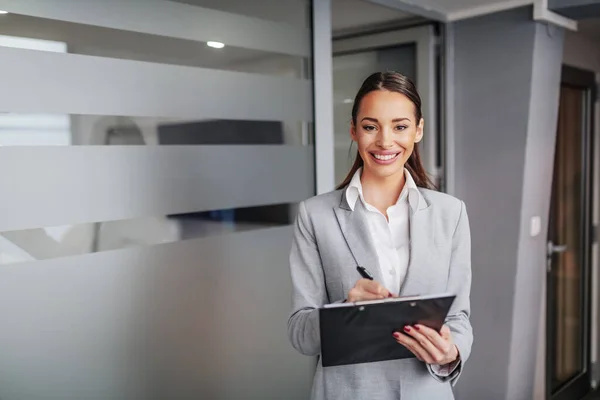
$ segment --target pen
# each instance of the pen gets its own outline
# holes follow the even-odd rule
[[[365,279],[372,280],[374,279],[372,275],[366,268],[359,266],[357,266],[357,269],[360,275]]]

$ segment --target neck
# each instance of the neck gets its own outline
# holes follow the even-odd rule
[[[404,168],[400,172],[391,176],[385,177],[379,177],[372,174],[367,170],[363,169],[361,177],[361,183],[363,190],[363,195],[366,202],[377,208],[384,213],[387,208],[397,203],[397,201],[405,185],[405,179]]]

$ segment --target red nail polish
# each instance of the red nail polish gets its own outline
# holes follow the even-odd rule
[[[419,325],[416,325],[414,326],[416,330],[420,330],[421,329]]]
[[[410,332],[411,330],[412,329],[408,326],[407,326],[403,329],[407,332]]]
[[[396,338],[400,338],[400,334],[396,332],[392,335]]]

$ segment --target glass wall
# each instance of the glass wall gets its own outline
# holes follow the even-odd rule
[[[1,400],[61,398],[159,399],[172,398],[308,398],[311,361],[296,354],[287,341],[286,325],[291,287],[287,261],[296,203],[314,194],[313,97],[310,0],[295,0],[283,2],[234,0],[128,1],[34,0],[0,1],[0,44],[0,76],[4,77],[0,99],[0,315],[0,396]]]

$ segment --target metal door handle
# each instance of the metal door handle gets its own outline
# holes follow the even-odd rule
[[[547,253],[548,256],[552,256],[553,254],[557,254],[565,252],[569,249],[568,248],[566,244],[560,245],[555,245],[552,241],[548,242]]]

